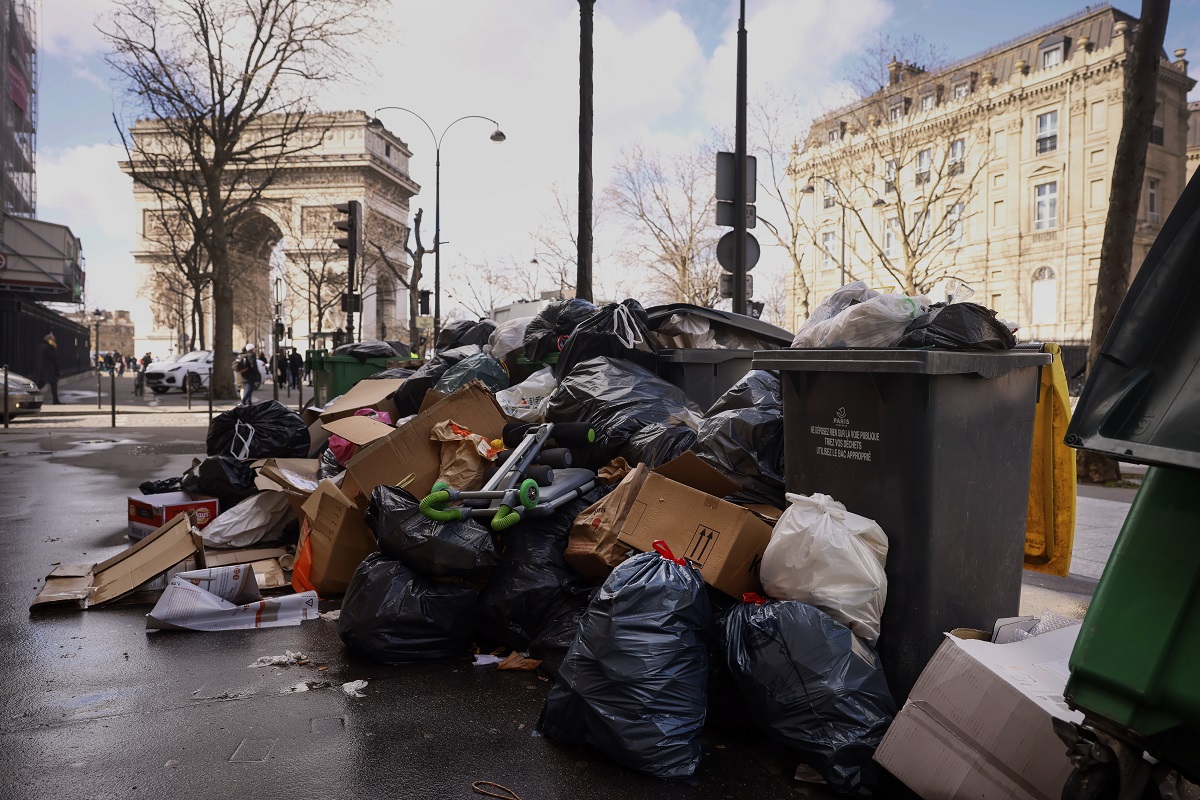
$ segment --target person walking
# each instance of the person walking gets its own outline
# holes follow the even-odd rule
[[[235,364],[235,369],[242,378],[244,383],[241,405],[246,406],[253,405],[253,393],[262,381],[262,373],[259,367],[255,352],[255,347],[253,343],[246,343],[243,352]]]
[[[299,389],[304,365],[304,358],[298,353],[297,349],[293,347],[288,358],[288,364],[290,376],[290,386],[295,389]]]
[[[38,386],[49,384],[54,405],[61,405],[57,390],[59,374],[57,358],[57,344],[53,333],[49,333],[44,336],[39,349],[39,367]]]

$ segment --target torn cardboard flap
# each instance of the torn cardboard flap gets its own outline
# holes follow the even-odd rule
[[[342,484],[347,497],[353,497],[360,493],[367,495],[378,485],[396,486],[411,474],[414,478],[408,487],[418,497],[428,491],[437,480],[441,462],[441,447],[430,438],[433,427],[439,422],[450,420],[490,440],[501,436],[507,420],[491,392],[480,381],[472,381],[428,408],[408,422],[362,448],[347,462],[346,481]]]
[[[337,435],[358,446],[366,445],[391,433],[396,428],[392,426],[367,416],[352,416],[347,417],[329,422],[324,424],[325,429],[332,435]]]
[[[281,459],[269,458],[258,464],[260,478],[264,478],[272,482],[271,488],[280,489],[293,496],[309,497],[318,485],[316,474],[321,462],[317,459]]]
[[[735,493],[740,487],[737,483],[701,459],[693,451],[685,451],[683,454],[656,468],[654,472],[673,481],[696,489],[707,494],[720,498]]]
[[[386,379],[384,380],[361,380],[340,397],[336,399],[321,412],[320,421],[327,427],[329,422],[354,415],[360,408],[369,408],[389,412],[394,420],[398,413],[390,398],[405,379]]]
[[[146,582],[202,550],[199,534],[195,529],[195,516],[190,512],[174,518],[126,550],[98,564],[60,566],[48,575],[44,586],[29,610],[65,605],[75,605],[82,609],[99,606],[112,602],[133,591]]]
[[[355,570],[365,557],[377,549],[374,537],[364,520],[362,511],[331,480],[323,480],[301,508],[307,522],[307,539],[311,544],[310,583],[322,596],[343,593]],[[302,537],[298,550],[304,548],[305,542]]]

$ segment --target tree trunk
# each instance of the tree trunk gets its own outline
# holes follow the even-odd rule
[[[213,397],[220,399],[236,399],[233,370],[233,358],[234,288],[230,273],[228,242],[224,221],[219,215],[214,214],[212,238],[209,244],[209,254],[212,264],[212,278],[214,305],[214,315],[213,348],[214,354],[211,383]]]
[[[1156,105],[1158,68],[1164,41],[1170,5],[1169,0],[1143,0],[1140,21],[1136,30],[1133,48],[1125,64],[1124,95],[1122,126],[1115,154],[1109,204],[1103,236],[1087,362],[1088,374],[1099,357],[1100,350],[1128,288],[1131,271],[1134,236],[1144,177],[1146,154]],[[1077,471],[1080,480],[1092,483],[1106,483],[1120,480],[1119,462],[1095,453],[1080,450],[1077,454]]]

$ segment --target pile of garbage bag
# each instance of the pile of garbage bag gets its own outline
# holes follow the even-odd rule
[[[784,424],[781,388],[779,374],[754,369],[735,384],[706,413],[700,424],[694,450],[700,458],[726,474],[739,484],[739,490],[725,499],[736,503],[765,504],[784,508]]]

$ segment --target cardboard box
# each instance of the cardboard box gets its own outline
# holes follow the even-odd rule
[[[142,539],[179,515],[192,511],[196,517],[196,527],[203,530],[218,514],[218,499],[180,491],[149,495],[129,495],[128,500],[128,518],[129,534],[131,538]]]
[[[362,510],[330,480],[323,480],[313,494],[304,502],[302,509],[306,523],[303,527],[298,552],[305,547],[306,539],[311,545],[311,560],[310,583],[322,597],[344,593],[355,570],[365,557],[377,549],[374,537],[364,521]]]
[[[90,564],[60,564],[47,576],[45,584],[29,609],[34,610],[64,605],[85,609],[111,603],[132,592],[162,573],[203,551],[200,536],[194,528],[195,516],[186,512],[176,516],[126,550],[103,562]]]
[[[638,550],[650,551],[654,540],[663,539],[677,557],[686,557],[697,564],[706,582],[724,593],[739,599],[747,592],[763,593],[758,573],[762,555],[771,537],[772,526],[747,509],[719,499],[737,490],[736,484],[689,451],[648,474],[621,527],[618,540]]]
[[[926,800],[937,800],[967,797],[1000,797],[1027,800],[1058,800],[1072,768],[1064,745],[1052,729],[1053,718],[1081,722],[1083,714],[1069,710],[1062,697],[1069,674],[1068,661],[1080,628],[1075,625],[1016,643],[998,644],[948,635],[921,675],[874,757],[876,761]]]
[[[373,488],[380,485],[396,486],[412,475],[409,491],[419,497],[427,493],[437,479],[440,468],[440,444],[429,439],[432,429],[439,421],[450,420],[489,439],[499,437],[507,420],[491,392],[481,382],[473,381],[452,394],[438,401],[402,426],[363,446],[346,464],[347,470],[342,488],[347,497],[353,498],[360,494],[369,495]]]
[[[327,406],[320,414],[320,422],[327,426],[329,422],[351,416],[361,408],[369,408],[388,412],[393,420],[397,418],[397,409],[390,399],[405,379],[387,379],[385,380],[361,380]]]

